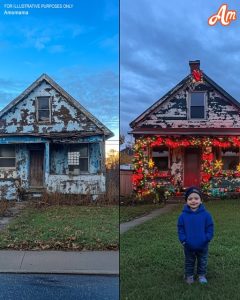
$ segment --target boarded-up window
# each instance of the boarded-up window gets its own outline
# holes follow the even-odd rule
[[[161,171],[167,171],[169,168],[169,151],[167,147],[154,147],[152,150],[152,160],[154,161],[154,165]]]
[[[89,170],[89,148],[87,143],[83,144],[71,145],[69,146],[68,157],[68,161],[69,171],[73,171],[76,175],[77,174],[81,172],[88,172]]]
[[[49,122],[50,120],[50,97],[38,97],[37,99],[37,103],[38,113],[37,111],[38,117],[38,121],[43,122]]]
[[[204,119],[205,117],[205,93],[199,92],[193,92],[192,94],[191,92],[190,107],[190,118],[193,119]]]
[[[227,149],[222,149],[222,154],[223,170],[236,170],[237,166],[238,165],[240,161],[239,160],[239,149],[237,148],[225,148]]]
[[[11,167],[15,167],[16,158],[15,157],[15,146],[13,145],[0,145],[0,167],[4,168]]]

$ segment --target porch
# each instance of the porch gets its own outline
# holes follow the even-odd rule
[[[71,143],[61,142],[55,142],[52,140],[39,137],[17,137],[0,140],[0,198],[9,200],[20,199],[22,194],[27,193],[30,197],[35,195],[40,197],[43,192],[51,192],[98,195],[105,192],[104,143],[99,139],[80,139]]]
[[[179,135],[170,137],[162,136],[147,136],[137,139],[135,145],[133,185],[134,190],[140,195],[151,192],[157,193],[162,189],[168,190],[169,195],[178,195],[186,188],[193,185],[200,187],[206,193],[214,196],[218,196],[228,192],[240,192],[240,153],[239,149],[240,143],[240,138],[236,136],[223,137],[223,136],[216,137],[196,136],[187,138]]]

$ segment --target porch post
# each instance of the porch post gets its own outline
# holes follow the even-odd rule
[[[103,141],[100,142],[100,150],[102,159],[101,162],[101,166],[100,166],[102,173],[105,173],[106,171],[105,163],[106,164],[105,158],[106,160],[105,153],[105,137],[103,137]]]
[[[45,185],[47,188],[48,183],[48,179],[50,171],[50,151],[49,142],[46,142],[45,145],[45,164],[44,168],[45,172],[44,176],[45,180]]]

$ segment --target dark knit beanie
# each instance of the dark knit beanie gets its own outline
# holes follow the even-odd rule
[[[202,201],[202,194],[199,188],[198,188],[194,186],[193,186],[191,187],[190,187],[186,190],[185,195],[185,201],[187,201],[187,199],[191,193],[195,193],[199,195]]]

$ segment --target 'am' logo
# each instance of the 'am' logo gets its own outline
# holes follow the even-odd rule
[[[237,19],[237,15],[236,10],[228,10],[228,8],[227,4],[222,4],[217,13],[208,18],[208,23],[210,26],[214,26],[217,22],[220,22],[223,26],[227,26],[233,21]]]

